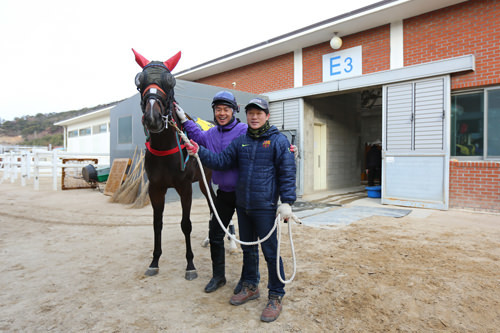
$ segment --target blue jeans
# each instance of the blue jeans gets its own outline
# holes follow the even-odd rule
[[[241,241],[248,242],[252,242],[263,238],[267,235],[274,225],[276,210],[247,210],[237,207],[239,232]],[[279,280],[276,269],[277,247],[277,231],[275,230],[269,239],[260,244],[266,261],[268,269],[268,283],[269,295],[285,296],[284,284]],[[243,255],[243,260],[242,281],[254,285],[258,285],[259,281],[258,245],[242,245]],[[282,261],[280,257],[280,269],[281,277],[285,279]]]

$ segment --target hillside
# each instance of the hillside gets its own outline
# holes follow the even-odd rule
[[[0,144],[11,145],[25,145],[46,146],[50,144],[54,147],[59,146],[63,146],[63,126],[54,126],[54,123],[92,112],[102,108],[114,105],[122,101],[117,101],[107,104],[99,105],[94,107],[77,110],[48,113],[45,114],[39,113],[33,116],[16,117],[13,121],[6,121],[0,124]]]

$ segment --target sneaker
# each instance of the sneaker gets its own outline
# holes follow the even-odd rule
[[[233,295],[230,300],[231,305],[240,305],[245,303],[250,300],[256,299],[261,296],[260,295],[259,290],[257,286],[249,285],[247,283],[243,283],[243,285],[241,291],[237,294]]]
[[[268,302],[265,309],[263,311],[261,315],[261,321],[266,322],[271,322],[276,320],[279,316],[282,309],[282,297],[280,296],[274,295],[270,295],[269,298]]]

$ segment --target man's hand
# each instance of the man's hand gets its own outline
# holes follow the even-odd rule
[[[294,158],[297,160],[299,156],[298,156],[299,154],[298,149],[296,145],[291,144],[289,150],[290,148],[290,151],[294,153]]]
[[[183,110],[180,106],[180,105],[174,102],[174,108],[176,112],[178,117],[182,124],[188,120],[186,116],[184,111]]]
[[[191,139],[190,142],[190,144],[186,144],[186,148],[188,152],[188,154],[192,156],[196,155],[199,150],[199,147],[197,143]]]
[[[287,203],[283,203],[279,205],[276,215],[280,214],[281,219],[287,220],[291,218],[292,216],[292,211],[291,206]]]

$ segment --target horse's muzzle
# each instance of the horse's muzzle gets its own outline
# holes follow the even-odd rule
[[[146,101],[144,108],[143,119],[142,118],[143,124],[147,130],[153,133],[157,133],[162,131],[165,128],[166,124],[164,117],[162,114],[162,110],[163,108],[160,102],[157,99],[151,98]]]

